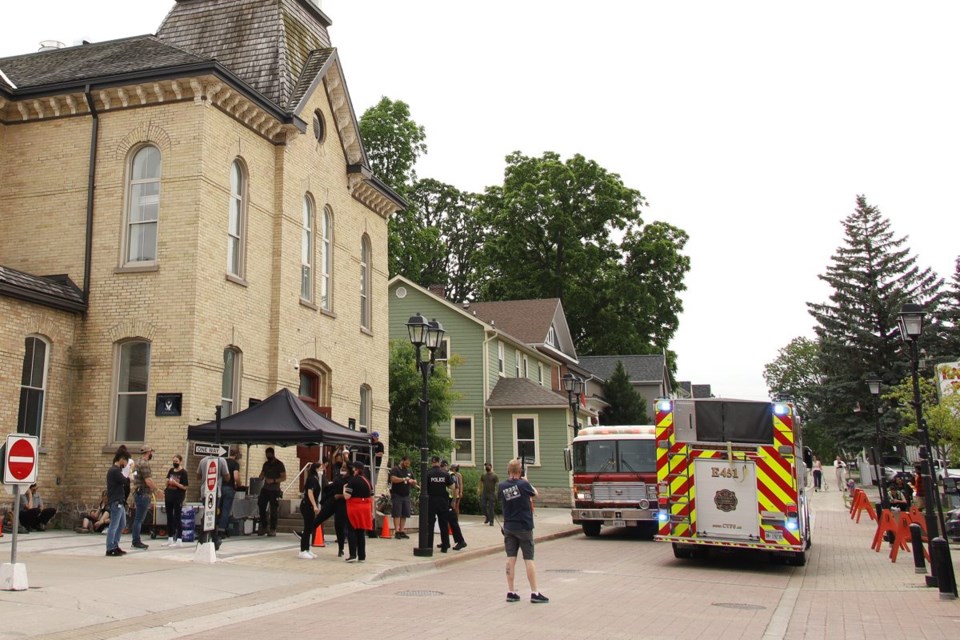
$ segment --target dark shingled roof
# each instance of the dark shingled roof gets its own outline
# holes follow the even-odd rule
[[[580,365],[593,373],[599,378],[606,380],[613,374],[618,361],[622,361],[625,369],[631,382],[641,382],[660,383],[663,379],[665,362],[664,355],[623,355],[601,356],[581,356]]]
[[[161,68],[198,63],[205,61],[195,55],[165,44],[152,35],[147,35],[99,43],[82,45],[0,59],[0,67],[10,80],[21,90],[70,82],[81,84],[82,80],[153,70]]]
[[[692,398],[708,398],[712,397],[711,385],[707,384],[696,384],[692,386]]]
[[[568,400],[547,388],[524,378],[504,378],[500,379],[494,388],[488,400],[487,405],[492,408],[527,407],[552,407],[563,408],[568,406]]]
[[[290,101],[290,109],[295,108],[303,98],[307,91],[312,85],[318,74],[336,50],[333,48],[314,50],[307,59],[302,71],[299,79],[293,91]]]
[[[38,276],[0,265],[0,294],[15,298],[69,311],[84,311],[86,307],[82,292],[66,275]]]
[[[295,106],[294,93],[312,53],[319,49],[330,49],[331,43],[326,28],[331,22],[315,5],[305,0],[179,0],[159,28],[157,35],[163,42],[184,49],[204,58],[214,58],[253,88],[279,106],[289,109]]]
[[[527,344],[543,344],[547,337],[549,329],[554,320],[560,298],[471,303],[467,311],[482,321],[490,324]]]

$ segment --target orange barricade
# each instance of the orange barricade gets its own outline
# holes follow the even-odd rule
[[[325,547],[324,541],[323,530],[322,525],[318,525],[315,530],[314,535],[313,541],[311,546],[316,547]]]
[[[385,515],[382,518],[382,527],[379,538],[392,538],[389,526],[389,517]]]
[[[851,507],[851,519],[855,517],[858,524],[863,511],[867,512],[871,520],[877,521],[877,515],[873,506],[867,497],[864,491],[858,489],[855,493],[853,503]]]
[[[889,532],[895,536],[899,525],[897,521],[892,516],[891,512],[887,509],[882,509],[878,523],[878,527],[870,547],[877,552],[881,550],[882,544],[887,533]]]

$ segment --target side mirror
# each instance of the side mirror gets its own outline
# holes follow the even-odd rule
[[[572,470],[572,458],[571,449],[568,447],[563,450],[564,462],[565,468],[568,472]]]

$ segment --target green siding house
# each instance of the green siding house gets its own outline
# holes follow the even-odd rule
[[[559,299],[457,304],[444,299],[442,291],[423,288],[399,275],[389,282],[390,340],[408,340],[406,321],[416,313],[439,321],[445,329],[444,344],[437,352],[438,362],[456,356],[458,363],[451,371],[454,389],[460,396],[453,406],[448,435],[457,444],[449,459],[465,467],[480,467],[489,460],[500,477],[506,478],[506,462],[522,453],[527,462],[527,476],[542,494],[538,503],[547,506],[569,506],[571,502],[571,479],[564,467],[563,450],[573,438],[573,418],[566,395],[560,387],[561,376],[578,360]]]

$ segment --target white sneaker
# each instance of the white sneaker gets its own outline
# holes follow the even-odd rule
[[[176,540],[172,546],[176,547],[178,548],[183,546],[182,541],[182,539],[176,539]]]
[[[168,538],[168,541],[162,544],[163,547],[171,547],[175,546],[175,543],[173,538]]]
[[[299,559],[314,559],[315,557],[308,551],[301,551],[298,556]]]

